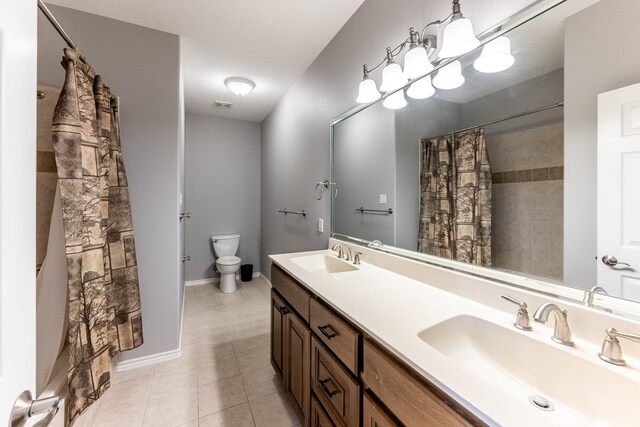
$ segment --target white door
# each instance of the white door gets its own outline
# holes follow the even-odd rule
[[[37,12],[35,0],[27,1],[0,0],[0,15],[0,425],[7,425],[11,409],[18,395],[25,390],[35,391],[35,233],[36,123],[36,58]]]
[[[598,182],[597,239],[598,259],[597,284],[606,289],[609,294],[623,297],[627,299],[640,300],[640,83],[598,95]]]

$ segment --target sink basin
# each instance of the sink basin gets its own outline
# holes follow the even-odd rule
[[[312,273],[339,273],[359,270],[358,268],[352,264],[341,260],[333,256],[322,254],[317,254],[315,255],[304,256],[291,258],[291,261],[300,267]]]
[[[635,413],[640,393],[640,383],[623,374],[636,371],[629,366],[612,369],[603,365],[594,352],[592,361],[561,348],[550,340],[548,344],[525,334],[473,316],[461,315],[447,320],[422,331],[417,335],[420,339],[476,376],[509,392],[515,397],[521,395],[524,400],[533,395],[541,395],[555,406],[577,412],[599,423],[623,426],[639,425]]]

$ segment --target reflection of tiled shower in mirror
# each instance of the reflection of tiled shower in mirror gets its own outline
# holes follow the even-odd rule
[[[557,108],[486,127],[486,138],[492,171],[492,265],[496,268],[559,280],[563,280],[563,144],[563,108]],[[556,93],[562,93],[563,70],[561,69],[525,82],[509,90],[541,87],[540,79],[559,90],[549,97],[549,101],[559,101]]]

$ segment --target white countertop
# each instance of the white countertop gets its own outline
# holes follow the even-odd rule
[[[470,369],[464,368],[421,340],[417,335],[423,330],[458,315],[470,315],[516,330],[512,327],[516,309],[510,314],[428,284],[428,280],[418,281],[365,262],[358,266],[357,271],[328,274],[311,273],[293,262],[292,258],[316,254],[335,256],[335,252],[322,250],[310,252],[270,255],[271,260],[309,288],[337,311],[367,333],[379,341],[389,350],[489,425],[520,426],[538,426],[601,425],[568,408],[554,402],[556,409],[552,412],[546,412],[534,407],[528,400],[532,388],[523,384],[521,395],[513,389],[505,390],[477,376]],[[525,334],[531,337],[548,343],[550,328],[545,325]],[[597,354],[598,346],[575,339],[579,345],[569,351]]]

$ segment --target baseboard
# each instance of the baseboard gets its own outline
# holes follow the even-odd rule
[[[116,371],[119,372],[135,369],[179,358],[181,355],[181,348],[168,351],[123,361],[118,361],[116,365]]]
[[[185,286],[192,286],[207,285],[217,283],[221,282],[220,281],[220,277],[215,277],[213,278],[202,279],[187,281],[185,282]],[[252,275],[253,278],[264,277],[260,272],[254,272]],[[240,279],[240,274],[236,275],[236,279]]]
[[[271,287],[273,287],[270,281],[264,274],[260,273],[259,272],[260,277]]]
[[[201,279],[195,280],[185,281],[185,287],[187,286],[191,286],[206,285],[216,283],[220,281],[220,279],[218,278],[209,278],[205,279]]]

